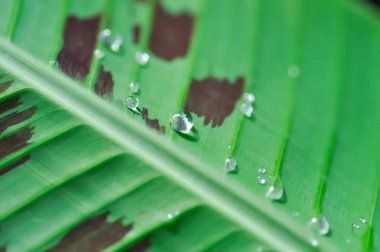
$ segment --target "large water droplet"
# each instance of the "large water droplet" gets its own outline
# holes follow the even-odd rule
[[[261,185],[267,184],[266,183],[266,179],[264,177],[258,176],[257,178],[257,182]]]
[[[125,105],[130,109],[136,111],[139,105],[139,99],[137,97],[133,96],[128,96],[130,97],[127,97],[125,101]]]
[[[316,234],[322,235],[326,235],[329,233],[330,229],[330,225],[326,218],[324,217],[316,218],[318,217],[314,217],[308,222],[307,226],[310,231]]]
[[[278,176],[274,181],[272,185],[268,188],[266,195],[267,198],[273,200],[280,200],[282,199],[284,194],[284,190],[282,182],[280,178]]]
[[[253,112],[253,108],[251,104],[246,102],[243,102],[240,107],[241,112],[247,117],[251,117]]]
[[[139,84],[134,82],[133,82],[131,83],[130,83],[129,87],[131,92],[134,93],[138,93],[139,91]]]
[[[231,173],[236,171],[237,167],[237,163],[235,159],[232,157],[227,157],[224,162],[224,166],[227,173]]]
[[[255,95],[254,97],[253,93],[244,93],[243,96],[244,100],[248,103],[252,104],[255,100]]]
[[[258,167],[257,172],[261,174],[265,174],[266,173],[266,169],[264,168],[259,168]]]
[[[150,56],[149,55],[148,53],[138,51],[135,55],[135,59],[138,64],[142,66],[145,66],[149,61]]]
[[[172,129],[178,132],[186,134],[190,133],[190,132],[194,125],[194,121],[192,116],[189,112],[181,110],[179,110],[172,115],[171,121],[171,125]]]
[[[96,49],[94,52],[95,59],[96,58],[99,60],[103,59],[105,56],[105,52],[99,49]]]

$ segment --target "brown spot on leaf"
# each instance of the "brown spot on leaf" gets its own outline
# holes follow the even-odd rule
[[[120,219],[112,223],[106,221],[109,212],[107,212],[91,218],[81,223],[64,236],[60,241],[60,242],[53,247],[47,250],[49,252],[64,252],[69,251],[92,252],[96,252],[101,251],[123,238],[132,228],[132,224],[125,226],[122,223]]]
[[[79,19],[74,16],[69,16],[66,21],[65,29],[63,39],[64,40],[63,45],[58,55],[57,60],[62,71],[74,79],[84,80],[88,73],[89,73],[90,65],[96,43],[100,18],[96,17],[89,19]]]
[[[0,83],[0,93],[4,92],[5,91],[10,87],[13,82],[14,81],[9,80],[11,81],[3,82],[5,83]]]
[[[12,134],[12,135],[0,139],[0,159],[1,159],[23,148],[28,145],[28,141],[32,136],[33,132],[33,128],[34,127],[26,126]]]
[[[0,102],[0,114],[4,113],[5,112],[15,108],[21,104],[20,99],[20,97],[12,97],[12,98],[5,100],[7,101]]]
[[[6,248],[4,247],[0,247],[0,252],[6,252]]]
[[[114,83],[111,72],[105,71],[103,65],[101,65],[100,68],[99,72],[95,85],[94,90],[97,95],[101,97],[112,97],[113,91],[113,87]]]
[[[211,77],[201,80],[197,80],[193,79],[191,85],[185,107],[185,109],[198,115],[199,117],[204,116],[204,125],[208,125],[212,120],[212,127],[221,126],[225,118],[231,114],[235,106],[236,102],[242,94],[244,83],[244,79],[240,77],[233,84],[226,80],[221,81]]]
[[[135,25],[133,29],[133,42],[136,44],[138,44],[140,40],[141,28],[139,25]]]
[[[25,156],[15,161],[9,165],[5,167],[2,169],[0,169],[0,176],[2,176],[7,173],[14,169],[23,164],[30,159],[30,155],[26,155],[28,156]]]
[[[147,250],[151,245],[151,243],[150,238],[146,238],[148,239],[143,239],[143,240],[137,243],[131,247],[125,250],[124,252],[143,252]]]
[[[150,50],[157,56],[164,59],[171,60],[177,57],[186,56],[190,43],[191,36],[193,28],[193,17],[188,14],[183,14],[176,16],[170,15],[172,14],[166,12],[160,4],[156,1],[153,25],[149,45]]]
[[[145,122],[148,127],[152,128],[161,133],[165,133],[165,126],[160,126],[158,119],[150,119],[148,116],[148,109],[144,108],[143,108],[142,112],[142,116]]]
[[[34,107],[31,107],[22,111],[20,111],[14,112],[2,118],[0,118],[0,133],[4,132],[10,126],[18,124],[28,119],[34,115],[37,110],[37,107],[33,106]]]

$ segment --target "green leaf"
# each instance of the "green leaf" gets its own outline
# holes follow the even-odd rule
[[[116,251],[130,249],[197,251],[248,251],[261,247],[283,251],[312,251],[306,224],[313,216],[326,216],[332,229],[327,237],[317,236],[321,251],[377,251],[380,243],[377,233],[379,222],[379,164],[378,153],[380,146],[379,121],[378,50],[380,39],[378,18],[362,3],[342,1],[247,1],[185,1],[164,0],[158,5],[150,1],[61,1],[47,4],[30,0],[8,1],[2,10],[0,32],[16,45],[0,39],[0,67],[11,76],[1,75],[0,119],[5,130],[1,132],[0,187],[0,245],[11,251],[72,250],[76,247],[84,251],[97,240],[98,250]],[[94,47],[107,51],[103,60],[91,57],[88,71],[79,84],[58,72],[60,62],[49,68],[48,63],[56,60],[64,45],[63,35],[68,18],[75,16],[84,21],[99,17],[99,29],[109,28],[124,39],[122,53],[111,53],[98,41]],[[245,118],[238,109],[243,99],[239,99],[222,122],[195,115],[195,127],[199,135],[199,141],[192,141],[170,130],[169,118],[176,109],[188,107],[198,114],[219,110],[240,84],[238,80],[244,81],[244,91],[253,92],[256,97],[253,121]],[[168,60],[159,55],[151,41],[155,33],[158,11],[166,13],[168,19],[180,17],[195,22],[187,54]],[[140,106],[150,112],[142,118],[118,105],[129,95],[128,86],[133,80],[141,83]],[[231,92],[221,92],[213,103],[207,104],[208,111],[198,109],[206,101],[192,98],[194,85],[202,85],[204,91],[212,84],[204,80],[212,80],[219,87],[230,88]],[[103,72],[111,74],[113,83],[112,106],[86,91],[81,86],[96,92]],[[281,177],[286,196],[283,202],[271,202],[263,196],[269,185]],[[233,156],[239,165],[237,174],[224,174],[223,163],[226,156]],[[142,127],[147,121],[157,118],[159,125],[166,127],[165,137]],[[137,65],[133,59],[137,50],[150,52],[151,60],[145,68]],[[263,186],[257,183],[257,168],[265,168],[267,183]],[[139,44],[134,44],[132,35],[136,24],[141,30]],[[365,225],[359,222],[360,217],[367,219]],[[353,228],[352,224],[360,224],[358,229]]]

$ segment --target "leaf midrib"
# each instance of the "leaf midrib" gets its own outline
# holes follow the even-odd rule
[[[270,243],[277,249],[284,251],[300,251],[309,250],[310,246],[303,232],[305,228],[296,224],[280,211],[274,208],[265,199],[253,194],[234,181],[230,181],[217,173],[202,161],[178,149],[166,139],[145,128],[102,100],[88,93],[67,77],[55,71],[9,43],[4,39],[0,39],[0,66],[18,78],[36,89],[47,98],[65,108],[109,138],[123,147],[131,150],[138,156],[150,164],[178,184],[204,200],[210,206],[265,242]],[[321,249],[334,250],[334,245],[325,239],[321,239],[320,245]]]

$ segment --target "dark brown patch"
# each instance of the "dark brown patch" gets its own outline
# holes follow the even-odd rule
[[[126,252],[143,252],[147,250],[151,245],[151,243],[150,238],[146,239],[145,239],[139,242],[133,246],[123,251]]]
[[[11,81],[3,82],[5,83],[0,83],[0,93],[4,92],[5,91],[10,87],[13,82],[14,81],[9,80]]]
[[[147,126],[152,128],[161,133],[165,133],[165,126],[160,126],[158,119],[150,119],[148,116],[148,109],[144,108],[143,108],[142,112],[142,116]]]
[[[0,176],[2,176],[7,173],[14,169],[23,164],[30,159],[30,155],[26,155],[28,156],[25,156],[17,160],[11,164],[2,169],[0,169]]]
[[[155,11],[153,24],[152,31],[149,43],[149,47],[152,52],[158,57],[163,58],[167,60],[171,60],[177,57],[184,56],[186,55],[190,44],[190,41],[193,28],[193,17],[188,14],[183,14],[176,16],[174,16],[169,13],[168,14],[158,2],[155,7]]]
[[[99,72],[95,85],[94,90],[97,95],[101,97],[112,97],[114,83],[111,72],[105,71],[103,65],[101,65],[100,68]]]
[[[28,145],[28,140],[32,137],[33,131],[33,127],[27,126],[17,131],[11,135],[0,139],[0,159],[1,159],[23,148]]]
[[[109,213],[109,211],[100,215],[91,218],[81,223],[64,236],[60,241],[60,242],[53,247],[46,251],[53,252],[77,251],[86,252],[96,252],[101,251],[123,238],[132,228],[132,224],[125,226],[122,224],[121,220],[116,221],[112,223],[108,223],[106,220]]]
[[[136,44],[138,44],[140,40],[141,29],[139,25],[135,25],[133,29],[133,42]]]
[[[0,247],[0,252],[6,252],[6,248],[4,247]]]
[[[193,79],[191,85],[185,107],[185,109],[198,115],[199,117],[204,116],[204,125],[208,125],[212,120],[212,127],[221,126],[225,118],[231,114],[235,106],[236,102],[242,94],[244,84],[244,80],[241,76],[232,84],[227,80],[223,80],[221,81],[211,77],[201,80],[197,80]]]
[[[14,97],[2,102],[0,102],[0,114],[4,113],[5,112],[14,108],[15,108],[21,104],[20,99],[20,97]]]
[[[57,60],[62,71],[74,79],[84,80],[88,73],[89,73],[90,65],[96,43],[100,18],[96,17],[89,19],[79,19],[73,16],[69,16],[66,21],[66,22],[63,40],[64,39],[63,45],[58,55]]]
[[[34,115],[37,110],[37,107],[33,106],[34,107],[31,107],[22,111],[20,111],[14,112],[2,118],[0,118],[0,133],[4,132],[10,126],[18,124],[28,119]]]

